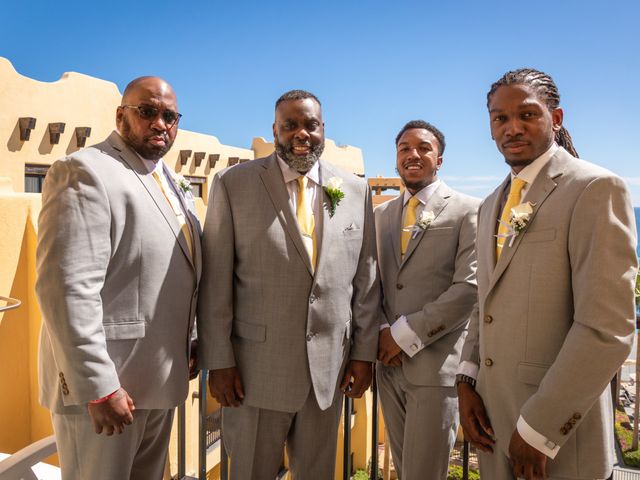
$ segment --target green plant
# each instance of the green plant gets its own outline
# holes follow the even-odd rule
[[[457,465],[450,465],[448,472],[447,480],[462,480],[463,476],[463,470],[461,466]],[[469,468],[469,480],[480,480],[480,474],[475,470]]]
[[[633,467],[640,467],[640,449],[636,450],[631,450],[633,429],[626,413],[622,407],[617,407],[615,415],[615,433],[616,439],[620,447],[625,465]]]
[[[640,305],[640,271],[639,271],[636,277],[635,291],[635,295],[636,305]]]
[[[361,469],[358,469],[355,474],[350,478],[353,480],[369,480],[369,477],[366,471]]]

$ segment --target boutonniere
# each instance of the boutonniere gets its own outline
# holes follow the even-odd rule
[[[533,213],[533,208],[536,203],[526,202],[513,207],[510,211],[509,220],[507,224],[500,219],[500,223],[507,227],[507,233],[496,236],[500,237],[510,238],[509,247],[511,247],[517,236],[525,229],[529,222]]]
[[[191,182],[184,177],[184,176],[177,174],[175,174],[175,180],[180,189],[186,194],[192,191]]]
[[[335,213],[336,208],[345,195],[341,188],[343,182],[342,178],[336,177],[331,177],[328,181],[326,186],[323,186],[323,189],[329,198],[329,204],[327,208],[330,216],[332,218]]]
[[[431,224],[435,218],[435,214],[431,211],[427,211],[423,210],[412,227],[408,227],[403,230],[413,232],[412,238],[415,238],[419,232],[423,231],[430,227]]]

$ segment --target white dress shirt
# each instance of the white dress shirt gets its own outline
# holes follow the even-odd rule
[[[557,455],[560,447],[551,441],[528,425],[522,416],[519,416],[516,427],[521,437],[530,445],[552,459]],[[526,201],[526,196],[531,186],[544,166],[546,165],[559,148],[555,141],[549,149],[531,163],[523,168],[517,175],[511,170],[511,182],[516,177],[527,182],[522,191],[522,201]],[[476,379],[478,375],[479,366],[472,362],[464,361],[460,363],[457,373],[465,375]]]
[[[381,325],[380,330],[387,328],[391,328],[391,334],[394,340],[398,345],[409,357],[413,357],[425,347],[420,338],[410,326],[405,315],[401,315],[391,326],[387,323]],[[420,201],[416,208],[416,218],[419,218],[428,200],[435,192],[441,183],[439,178],[419,191],[413,196]],[[412,196],[408,189],[404,191],[402,218],[404,223],[407,205]]]

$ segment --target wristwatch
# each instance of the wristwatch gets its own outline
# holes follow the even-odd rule
[[[457,387],[459,383],[466,383],[470,384],[474,389],[476,384],[476,379],[470,376],[462,374],[458,374],[456,375],[455,386]]]

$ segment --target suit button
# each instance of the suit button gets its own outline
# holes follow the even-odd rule
[[[62,380],[64,378],[64,374],[61,372],[60,371],[59,376]]]
[[[309,299],[310,304],[313,304],[317,298],[316,296],[312,294]]]
[[[315,334],[311,332],[307,334],[306,339],[308,342],[311,341]]]
[[[396,314],[395,317],[396,320],[400,318],[401,315],[400,314]]]
[[[484,364],[488,367],[492,366],[494,362],[493,361],[491,358],[486,358]]]
[[[493,319],[491,315],[485,315],[484,318],[484,322],[488,324],[491,323],[492,323]]]
[[[403,284],[399,283],[396,286],[397,289],[399,290],[403,289]]]
[[[573,418],[573,419],[578,420],[582,419],[581,418],[581,414],[579,413],[574,413]]]
[[[567,435],[568,433],[568,432],[567,428],[563,426],[560,430],[563,435]]]

